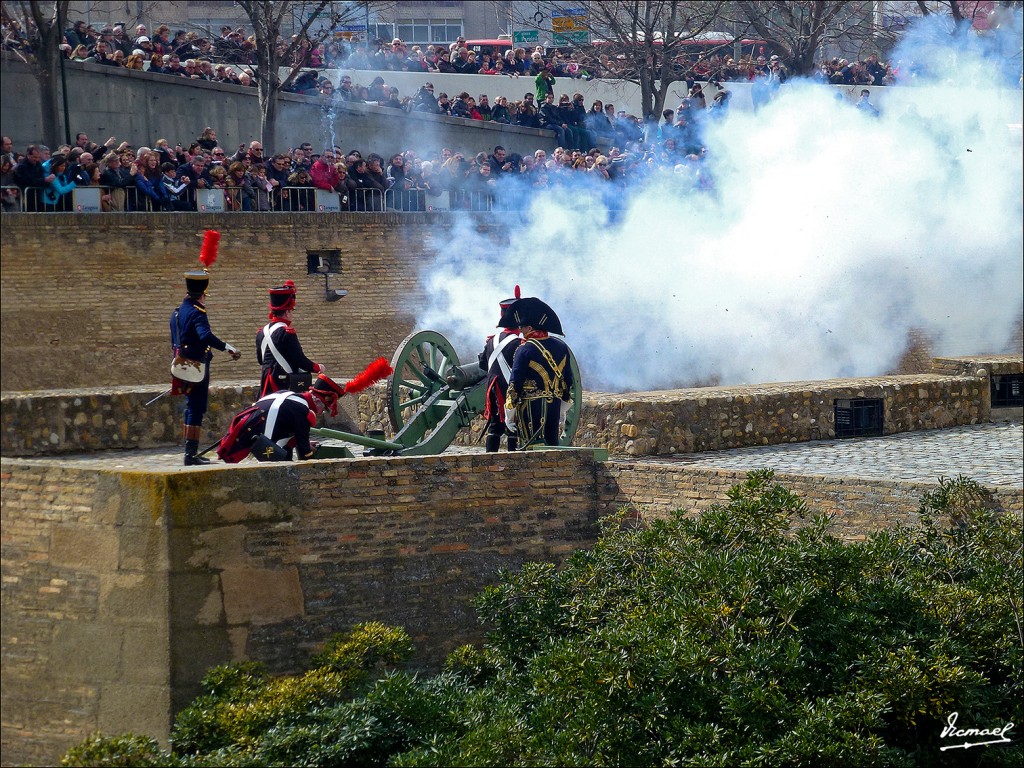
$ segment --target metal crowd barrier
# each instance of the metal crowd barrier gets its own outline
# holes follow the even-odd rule
[[[256,194],[254,198],[244,195],[242,187],[232,187],[198,190],[164,207],[157,207],[139,188],[129,187],[123,189],[99,186],[77,187],[54,203],[44,201],[43,189],[6,186],[0,188],[4,212],[52,213],[58,212],[109,213],[194,211],[199,212],[349,212],[526,211],[534,192],[517,187],[465,190],[389,189],[382,194],[379,189],[358,189],[344,194],[307,187],[286,187]],[[609,207],[615,207],[615,199],[608,199]]]

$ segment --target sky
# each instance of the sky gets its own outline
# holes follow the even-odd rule
[[[1024,301],[1020,44],[1021,15],[1008,32],[1016,42],[1016,62],[985,57],[993,47],[974,36],[952,37],[940,21],[918,24],[892,58],[915,70],[914,84],[886,88],[879,118],[858,110],[835,89],[792,79],[758,112],[735,110],[708,125],[704,138],[714,191],[694,191],[674,173],[632,197],[621,215],[611,216],[587,189],[536,193],[524,221],[515,221],[506,242],[478,230],[471,216],[455,217],[455,228],[430,234],[436,257],[424,266],[421,279],[427,298],[415,325],[444,333],[466,361],[474,358],[498,319],[498,303],[520,285],[524,296],[539,296],[557,311],[589,391],[648,391],[706,384],[748,384],[880,375],[895,370],[912,332],[929,338],[933,356],[1010,352]]]

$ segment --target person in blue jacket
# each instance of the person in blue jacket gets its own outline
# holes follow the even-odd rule
[[[194,270],[185,273],[186,295],[180,306],[172,314],[170,320],[171,343],[176,356],[192,362],[202,367],[202,380],[197,382],[188,382],[175,378],[172,387],[174,394],[186,394],[186,406],[184,410],[184,466],[209,464],[209,460],[197,455],[203,417],[207,409],[210,375],[210,363],[213,349],[227,352],[236,361],[242,356],[239,350],[232,345],[221,340],[212,332],[205,305],[206,292],[209,282],[209,273],[205,270]]]
[[[76,188],[76,182],[72,179],[68,168],[67,159],[65,155],[59,153],[54,155],[44,163],[44,169],[54,176],[43,192],[43,198],[48,210],[71,211],[71,199],[70,192]]]

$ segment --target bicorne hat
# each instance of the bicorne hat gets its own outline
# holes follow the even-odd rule
[[[524,326],[529,326],[535,329],[560,335],[563,333],[559,318],[552,308],[540,299],[533,297],[516,299],[503,313],[499,322],[499,327],[510,328],[520,328]]]

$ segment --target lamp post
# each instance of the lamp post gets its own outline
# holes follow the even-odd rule
[[[66,78],[65,63],[63,51],[58,48],[58,52],[60,67],[61,90],[63,107],[63,120],[66,143],[71,146],[70,119],[67,91]]]

